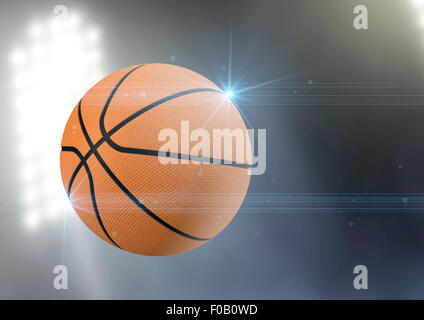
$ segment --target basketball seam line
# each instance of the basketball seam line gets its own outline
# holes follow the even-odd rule
[[[105,125],[105,116],[111,101],[116,91],[122,83],[121,81],[114,89],[106,102],[101,114],[100,121],[100,128],[102,136],[109,145],[111,147],[117,151],[124,153],[138,154],[155,156],[159,156],[159,151],[139,148],[134,148],[124,147],[115,143],[112,139],[110,133],[106,132]],[[199,88],[195,89],[192,89],[180,92],[161,99],[139,110],[124,120],[123,119],[121,128],[146,112],[166,102],[184,95],[200,92],[216,92],[221,93],[221,91],[210,88]],[[211,157],[198,156],[187,154],[169,152],[166,157],[190,160],[190,157],[195,157],[195,161],[206,162],[208,161],[212,163],[220,164],[233,166],[243,168],[249,168],[249,164],[238,163],[235,161],[228,161]]]
[[[97,209],[97,205],[95,201],[94,192],[94,181],[91,180],[92,184],[90,182],[90,190],[93,194],[92,199],[93,205],[99,224],[106,235],[116,246],[120,248],[108,233],[101,219],[100,214]],[[86,140],[91,149],[95,148],[89,136],[87,131],[85,129],[81,114],[81,106],[82,98],[79,103],[78,110],[79,121],[81,126],[83,129],[83,133]],[[70,193],[72,186],[74,180],[77,174],[81,167],[81,164],[84,163],[87,171],[87,176],[89,172],[91,174],[88,167],[86,163],[89,158],[80,158],[80,163],[78,171],[76,169],[71,177],[71,180],[68,187],[69,192],[68,196],[70,200]],[[139,65],[128,72],[118,83],[112,91],[114,93],[123,81],[134,71],[144,65]],[[78,150],[79,155],[83,156]]]
[[[94,149],[94,154],[99,162],[110,177],[121,190],[140,208],[152,218],[156,221],[170,230],[180,235],[193,240],[202,241],[211,240],[208,238],[202,238],[193,236],[178,229],[169,224],[157,216],[132,194],[122,183],[114,174],[104,161],[96,149]],[[78,108],[79,121],[84,135],[89,145],[92,149],[94,146],[90,138],[86,129],[82,118],[81,109],[81,101]]]
[[[94,185],[94,183],[92,175],[88,165],[84,159],[83,161],[83,157],[81,153],[77,148],[73,147],[64,147],[63,146],[62,151],[67,151],[72,152],[77,155],[83,164],[84,168],[86,169],[87,175],[89,182],[91,197],[92,204],[98,221],[100,226],[104,233],[113,244],[117,247],[121,249],[121,248],[111,237],[108,233],[101,219],[100,213],[99,213],[95,196]],[[69,187],[68,189],[68,197],[70,200],[70,193],[71,189]]]

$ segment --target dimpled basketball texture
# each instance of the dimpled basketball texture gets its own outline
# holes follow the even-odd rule
[[[247,172],[247,167],[211,163],[161,164],[157,152],[165,142],[158,139],[160,130],[167,128],[174,129],[180,137],[181,121],[189,121],[190,131],[202,127],[212,135],[212,129],[241,129],[245,132],[246,126],[235,105],[220,90],[215,84],[199,74],[178,66],[163,64],[150,64],[129,67],[116,72],[103,79],[90,89],[77,105],[70,116],[63,134],[60,160],[63,184],[73,206],[82,221],[96,234],[105,241],[117,247],[134,253],[154,256],[175,254],[193,249],[205,243],[224,229],[240,208],[248,188],[250,177]],[[247,152],[245,164],[251,164],[251,154]],[[246,147],[250,152],[250,142],[247,138]],[[197,142],[190,142],[190,148]]]

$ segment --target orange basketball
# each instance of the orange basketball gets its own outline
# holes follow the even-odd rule
[[[149,64],[129,67],[116,72],[103,79],[90,89],[77,105],[70,116],[63,134],[60,160],[63,184],[73,207],[83,222],[96,234],[105,241],[117,247],[134,253],[153,256],[176,254],[198,247],[214,237],[224,229],[240,208],[248,188],[250,180],[247,167],[251,163],[250,142],[246,133],[246,158],[241,164],[233,159],[220,159],[216,161],[190,161],[192,147],[199,141],[189,139],[188,154],[180,151],[176,153],[168,152],[166,156],[179,162],[165,164],[159,161],[165,154],[158,152],[165,142],[158,138],[162,129],[170,129],[176,132],[182,144],[184,140],[181,129],[183,121],[189,124],[191,130],[203,128],[213,137],[214,129],[246,130],[245,124],[236,106],[216,85],[204,77],[190,70],[173,65],[161,64]],[[211,139],[209,159],[213,159]]]

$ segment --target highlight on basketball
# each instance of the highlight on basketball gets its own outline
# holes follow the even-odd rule
[[[424,300],[424,191],[424,0],[218,0],[57,0],[2,0],[0,4],[0,113],[1,144],[0,174],[0,302],[15,315],[37,317],[36,311],[57,317],[112,316],[110,311],[131,312],[132,317],[155,319],[240,318],[272,319],[305,310],[316,310],[323,305],[308,300]],[[25,300],[73,300],[50,303]]]

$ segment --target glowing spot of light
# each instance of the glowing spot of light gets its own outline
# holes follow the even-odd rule
[[[40,220],[40,218],[38,214],[34,212],[29,213],[28,216],[27,215],[25,223],[27,228],[30,229],[30,230],[35,228],[38,227]]]
[[[412,5],[417,8],[419,8],[423,6],[424,5],[424,1],[422,0],[412,0]]]
[[[227,90],[225,93],[226,96],[228,97],[232,97],[233,95],[233,91],[231,90]]]

